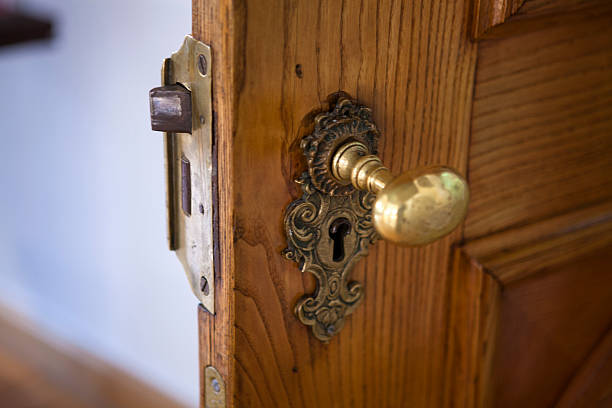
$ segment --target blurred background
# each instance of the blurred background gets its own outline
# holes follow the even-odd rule
[[[0,165],[0,315],[50,339],[61,349],[79,349],[120,369],[188,406],[197,406],[198,386],[196,298],[192,295],[179,262],[166,244],[162,134],[150,131],[148,89],[159,85],[162,59],[178,49],[191,26],[191,5],[189,0],[0,0],[3,24],[7,15],[27,15],[44,24],[36,27],[42,39],[0,45],[0,127],[2,158]],[[2,328],[0,343],[6,343],[12,329]],[[19,20],[16,28],[25,28],[24,20]],[[50,33],[44,29],[46,21],[51,24]],[[9,42],[5,30],[1,42]]]

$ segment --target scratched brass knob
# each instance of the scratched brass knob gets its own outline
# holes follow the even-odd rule
[[[376,194],[372,212],[374,225],[379,234],[385,239],[403,246],[416,246],[428,244],[445,236],[457,227],[465,217],[469,200],[469,189],[466,180],[452,169],[439,166],[422,168],[406,172],[396,178],[383,165],[380,159],[370,153],[364,144],[352,141],[342,145],[333,155],[331,165],[332,174],[341,184],[352,184],[355,188]]]

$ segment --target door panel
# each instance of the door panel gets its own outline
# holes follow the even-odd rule
[[[465,227],[465,238],[472,239],[517,225],[531,222],[592,204],[612,199],[612,174],[609,170],[612,154],[612,46],[612,14],[603,14],[596,17],[542,28],[538,31],[480,43],[473,107],[469,165],[469,179],[472,196],[470,211]]]
[[[612,275],[610,271],[611,246],[600,251],[558,266],[545,269],[530,277],[505,286],[500,301],[498,341],[493,362],[494,394],[497,407],[536,406],[552,406],[591,353],[606,336],[611,328],[612,310],[610,303],[612,296]],[[608,386],[612,386],[612,378],[608,378]]]
[[[605,336],[598,342],[579,369],[572,378],[560,397],[557,404],[558,408],[573,407],[592,407],[603,408],[612,405],[611,385],[612,371],[612,333],[609,329]]]
[[[537,407],[570,404],[577,406],[605,406],[612,391],[612,378],[609,372],[609,332],[612,322],[610,303],[612,239],[612,99],[612,15],[608,5],[592,2],[602,9],[585,9],[581,19],[573,12],[557,9],[552,25],[549,17],[531,17],[529,30],[522,31],[501,25],[493,34],[496,39],[479,43],[473,107],[469,162],[469,177],[472,199],[464,236],[466,241],[456,254],[451,317],[449,375],[454,403],[461,406]],[[526,2],[521,14],[535,8],[537,2]],[[504,24],[517,24],[512,17]]]
[[[601,360],[588,366],[589,356],[602,347],[607,350],[606,336],[612,326],[610,257],[612,253],[612,207],[609,203],[595,208],[590,208],[467,243],[456,251],[452,294],[451,329],[448,380],[453,389],[450,393],[456,406],[552,406],[563,393],[570,393],[568,383],[581,376],[582,389],[588,388],[591,380],[601,396],[612,393],[612,377],[598,378],[580,372],[585,370],[606,372],[608,351],[599,351]],[[607,218],[601,219],[602,213],[608,214]]]

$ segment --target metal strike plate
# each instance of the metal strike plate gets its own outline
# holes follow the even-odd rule
[[[226,408],[225,388],[225,384],[220,374],[216,368],[212,366],[206,366],[204,374],[205,378],[204,391],[204,408]]]
[[[213,147],[212,130],[211,73],[212,60],[210,47],[196,40],[190,36],[186,36],[181,48],[164,61],[162,71],[162,88],[156,88],[150,92],[152,124],[153,128],[167,131],[164,136],[167,196],[168,243],[170,250],[175,251],[184,268],[193,292],[207,310],[214,315],[213,211],[212,156]]]
[[[372,121],[370,110],[342,97],[329,112],[319,114],[315,119],[315,128],[313,133],[304,137],[301,142],[301,148],[308,162],[308,171],[303,173],[296,182],[302,186],[303,196],[291,203],[286,210],[284,223],[288,244],[283,253],[285,257],[298,263],[301,272],[311,272],[317,279],[317,288],[314,293],[305,295],[295,306],[295,312],[300,321],[311,328],[315,337],[325,343],[341,330],[348,315],[352,313],[362,300],[363,288],[359,282],[349,281],[351,271],[357,261],[368,253],[368,248],[378,237],[373,225],[371,211],[374,195],[364,191],[358,191],[349,184],[338,183],[330,174],[329,165],[333,153],[344,143],[351,140],[359,141],[368,147],[372,152],[376,152],[379,133]]]

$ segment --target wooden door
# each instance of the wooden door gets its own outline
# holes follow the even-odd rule
[[[193,35],[212,46],[214,131],[217,181],[215,315],[199,310],[201,367],[215,366],[224,378],[227,406],[266,407],[610,406],[612,389],[612,31],[612,7],[604,0],[456,0],[316,0],[193,0]],[[378,241],[354,269],[352,278],[364,284],[366,298],[328,345],[317,340],[292,312],[298,298],[314,289],[313,279],[280,255],[287,244],[282,225],[285,207],[301,193],[294,179],[305,167],[297,145],[312,126],[312,112],[327,109],[328,96],[341,90],[370,108],[382,134],[379,149],[383,162],[396,174],[421,165],[440,164],[454,167],[467,176],[473,195],[466,223],[448,237],[424,247],[409,249]]]

